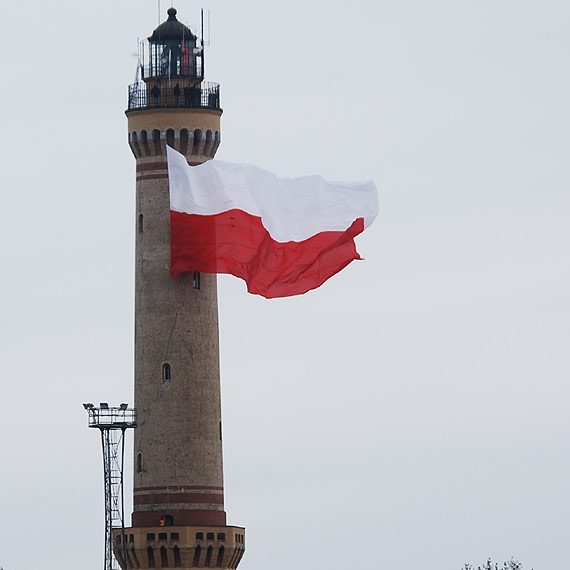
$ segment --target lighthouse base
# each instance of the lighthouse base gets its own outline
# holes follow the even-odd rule
[[[236,569],[245,551],[245,528],[230,526],[160,526],[158,527],[146,527],[126,528],[124,532],[120,529],[113,529],[113,550],[122,570],[177,568],[188,570],[195,568],[211,568]]]

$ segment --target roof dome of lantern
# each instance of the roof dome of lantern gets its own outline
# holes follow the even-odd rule
[[[153,33],[148,39],[151,42],[157,42],[173,40],[194,40],[196,38],[189,28],[176,19],[177,10],[174,8],[169,8],[167,12],[168,16],[168,19],[156,28]]]

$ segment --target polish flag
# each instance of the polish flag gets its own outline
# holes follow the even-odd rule
[[[268,298],[283,297],[302,294],[319,286],[354,260],[361,260],[353,239],[373,222],[378,213],[377,191],[373,182],[343,183],[326,181],[318,175],[296,178],[280,178],[258,167],[212,160],[193,167],[189,166],[184,156],[167,146],[170,195],[171,242],[171,277],[190,271],[231,274],[244,280],[249,292]]]

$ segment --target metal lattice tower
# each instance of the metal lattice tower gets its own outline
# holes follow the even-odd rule
[[[136,409],[132,408],[129,409],[127,404],[122,404],[118,407],[109,407],[107,403],[101,403],[98,408],[89,403],[83,405],[89,416],[88,427],[100,429],[103,457],[105,500],[105,555],[104,570],[119,570],[120,566],[113,553],[112,542],[112,529],[122,529],[122,548],[126,548],[124,516],[124,459],[125,433],[127,429],[136,427]],[[124,555],[126,562],[128,567],[128,557]]]

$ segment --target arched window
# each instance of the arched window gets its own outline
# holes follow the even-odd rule
[[[207,550],[207,551],[204,564],[205,567],[209,567],[211,566],[211,562],[213,551],[213,547],[210,545]]]
[[[169,363],[164,363],[162,367],[162,377],[163,381],[170,381],[171,379],[171,367]]]
[[[131,139],[131,147],[133,150],[137,158],[140,158],[142,155],[138,141],[137,131],[133,131]]]
[[[154,151],[155,155],[159,156],[162,155],[161,138],[161,134],[159,130],[155,128],[152,132],[152,138],[154,145]]]
[[[217,538],[218,541],[225,541],[225,533],[218,533]]]
[[[176,568],[180,568],[182,566],[181,561],[180,552],[178,546],[174,546],[173,552],[174,556],[174,565]]]
[[[202,141],[202,132],[200,129],[196,129],[194,133],[193,147],[192,154],[197,156],[200,150],[200,146]]]
[[[149,546],[147,549],[148,567],[151,568],[155,568],[155,564],[154,553],[153,548]]]
[[[147,131],[142,129],[141,134],[141,141],[143,149],[144,155],[146,156],[150,156],[150,148],[148,142],[148,138]]]
[[[201,546],[199,545],[195,548],[194,553],[193,561],[192,565],[195,567],[198,567],[199,565],[201,553]]]
[[[142,453],[138,453],[137,456],[137,473],[141,473],[143,471],[142,466]],[[133,536],[132,534],[131,537]]]
[[[225,549],[223,545],[219,548],[216,564],[216,567],[220,568],[222,567],[225,551]]]
[[[174,148],[174,142],[175,134],[173,129],[169,128],[166,132],[166,143],[172,148]]]
[[[213,139],[213,134],[211,130],[207,130],[206,135],[206,141],[203,154],[206,156],[211,156],[212,145]]]
[[[158,538],[159,541],[166,541],[167,539],[167,533],[159,533]]]
[[[200,290],[201,286],[200,272],[193,272],[193,274],[192,285],[194,289]]]
[[[123,553],[121,550],[117,549],[117,550],[115,553],[116,558],[119,563],[119,565],[123,565],[125,564],[124,561]]]
[[[131,556],[133,560],[134,564],[133,565],[134,568],[140,568],[140,563],[137,556],[136,552],[134,548],[132,548],[131,551]]]
[[[180,130],[180,152],[184,155],[186,154],[188,150],[188,146],[189,134],[188,129],[185,128]]]
[[[163,545],[160,549],[161,561],[162,568],[168,568],[169,566],[167,553],[166,549]]]
[[[216,131],[214,135],[214,142],[211,154],[212,158],[214,156],[219,146],[220,142],[220,136],[218,131]]]
[[[209,532],[208,534],[207,532],[207,540],[214,540],[214,534],[213,532]]]
[[[204,536],[204,533],[202,532],[197,532],[196,535],[196,540],[203,540]]]

